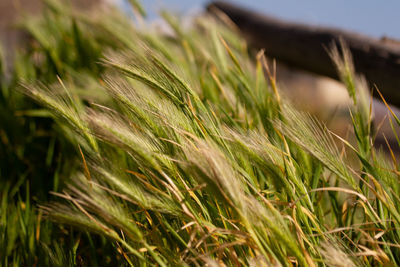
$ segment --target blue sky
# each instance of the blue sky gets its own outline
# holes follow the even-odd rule
[[[355,31],[377,37],[386,36],[400,39],[400,0],[307,0],[232,0],[232,1],[270,15],[294,21],[310,23],[316,25],[332,26]],[[150,14],[153,19],[157,10],[162,7],[174,10],[183,13],[195,10],[199,10],[209,2],[209,0],[143,0],[141,1]]]

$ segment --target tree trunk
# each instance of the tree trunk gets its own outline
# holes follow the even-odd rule
[[[211,12],[216,9],[222,11],[236,24],[253,47],[265,49],[267,56],[275,58],[292,66],[336,79],[338,79],[337,71],[327,51],[333,44],[339,45],[340,39],[344,40],[353,55],[356,72],[363,74],[371,86],[376,85],[389,103],[400,107],[400,43],[395,41],[381,40],[355,33],[332,28],[320,27],[291,23],[250,11],[230,3],[217,1],[209,5],[207,9]]]

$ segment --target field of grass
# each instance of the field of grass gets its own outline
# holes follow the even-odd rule
[[[369,91],[363,79],[355,74],[345,44],[341,48],[332,47],[331,55],[354,103],[350,109],[356,143],[351,143],[329,131],[321,122],[295,109],[279,95],[273,63],[260,52],[250,50],[239,34],[208,17],[200,17],[187,27],[176,17],[167,13],[162,14],[174,34],[165,34],[147,25],[137,25],[118,11],[109,9],[90,14],[64,7],[57,1],[48,0],[42,16],[24,19],[20,26],[31,36],[25,48],[15,55],[12,70],[0,69],[0,266],[344,266],[395,266],[400,263],[400,192],[398,163],[394,155],[375,150],[373,146],[374,134],[371,119]],[[136,14],[145,14],[136,1],[131,1]]]

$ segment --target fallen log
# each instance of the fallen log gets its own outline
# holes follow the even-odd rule
[[[288,22],[254,12],[233,4],[221,1],[217,1],[208,5],[207,9],[211,12],[218,10],[223,12],[236,24],[250,44],[255,48],[265,48],[267,56],[275,58],[291,66],[336,79],[339,79],[336,69],[328,53],[329,48],[334,44],[339,46],[341,38],[349,48],[354,59],[356,72],[363,74],[371,86],[376,85],[383,94],[387,102],[400,107],[400,42],[374,38],[356,33],[332,28],[313,26]]]

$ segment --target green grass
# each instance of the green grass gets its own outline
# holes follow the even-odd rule
[[[2,96],[1,160],[1,193],[0,240],[2,264],[6,266],[59,265],[100,266],[104,265],[159,266],[242,266],[378,266],[397,265],[400,260],[398,163],[374,148],[368,91],[365,82],[354,73],[350,56],[344,43],[340,49],[333,47],[331,55],[353,101],[350,109],[356,143],[351,143],[334,135],[321,122],[295,109],[279,95],[274,71],[262,53],[253,54],[238,34],[207,17],[198,18],[192,26],[184,29],[178,18],[165,13],[164,17],[174,31],[174,35],[166,35],[146,26],[139,28],[112,9],[103,14],[90,15],[59,7],[56,2],[48,2],[48,9],[41,17],[27,20],[23,25],[33,38],[26,50],[17,55],[12,74],[1,80]],[[144,14],[137,2],[133,0],[133,8]]]

